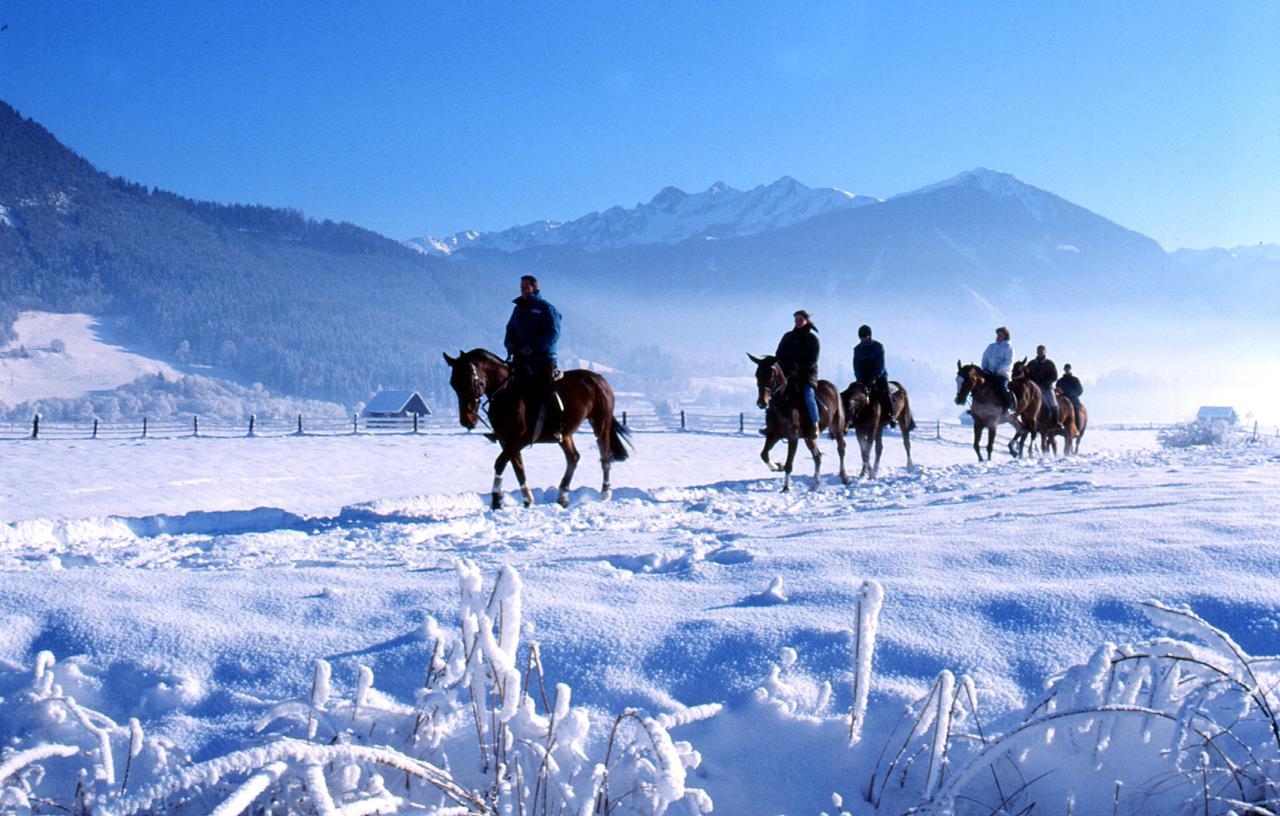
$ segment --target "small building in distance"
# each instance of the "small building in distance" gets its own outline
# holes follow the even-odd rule
[[[1237,424],[1239,418],[1233,407],[1227,406],[1201,406],[1197,414],[1197,421],[1210,422],[1219,422],[1231,425]]]
[[[380,391],[363,410],[362,416],[374,419],[385,419],[408,418],[415,415],[420,416],[430,415],[432,412],[418,392],[410,390]]]

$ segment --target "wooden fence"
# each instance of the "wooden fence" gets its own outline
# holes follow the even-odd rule
[[[29,422],[0,422],[0,440],[20,440],[233,438],[363,435],[368,436],[466,434],[455,416],[439,414],[424,417],[378,418],[354,415],[349,419],[328,417],[258,418],[252,415],[239,421],[201,417],[152,419],[144,417],[133,420],[106,422],[95,420],[48,422],[37,416]],[[761,411],[687,410],[663,412],[619,410],[618,416],[633,433],[668,432],[756,436],[764,421]],[[972,428],[953,420],[918,420],[913,438],[972,443]],[[1090,427],[1105,430],[1159,430],[1172,424],[1170,423],[1098,423]],[[1261,427],[1256,423],[1237,429],[1244,437],[1280,436],[1280,427]],[[579,432],[590,432],[586,423]],[[886,431],[892,437],[897,431]]]

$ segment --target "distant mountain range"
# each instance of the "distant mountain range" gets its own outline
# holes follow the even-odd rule
[[[702,193],[689,194],[675,187],[665,187],[650,202],[627,209],[617,206],[564,223],[544,220],[491,233],[465,231],[442,238],[427,236],[407,240],[406,245],[426,254],[449,256],[475,248],[511,252],[539,247],[570,246],[589,251],[601,251],[645,244],[673,244],[695,237],[709,240],[757,234],[793,225],[825,213],[875,203],[878,199],[831,188],[811,189],[787,175],[771,184],[758,186],[744,193],[719,181]]]

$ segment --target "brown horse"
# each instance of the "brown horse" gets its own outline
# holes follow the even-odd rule
[[[1079,402],[1072,402],[1069,397],[1063,394],[1060,389],[1056,389],[1055,394],[1060,405],[1064,403],[1072,406],[1075,422],[1075,434],[1073,439],[1069,439],[1064,442],[1064,453],[1079,453],[1079,445],[1088,423],[1088,412],[1084,404]]]
[[[848,425],[855,429],[862,456],[862,469],[858,477],[876,478],[883,448],[882,435],[891,417],[883,412],[880,399],[873,399],[869,388],[862,383],[854,382],[841,393]],[[897,422],[900,429],[907,458],[907,468],[912,468],[910,433],[915,427],[907,390],[897,381],[890,381],[890,397],[892,405],[892,418]],[[869,460],[873,442],[875,450],[874,464]]]
[[[961,406],[972,395],[972,404],[968,412],[973,417],[974,437],[974,449],[979,461],[983,460],[980,445],[982,430],[987,429],[987,461],[991,459],[997,425],[1006,421],[1015,427],[1015,435],[1008,445],[1009,453],[1016,458],[1021,455],[1026,436],[1035,428],[1041,405],[1039,388],[1025,379],[1010,381],[1010,387],[1018,401],[1013,413],[1006,411],[1003,398],[998,385],[990,379],[979,365],[963,364],[957,360],[957,392],[954,403]]]
[[[756,381],[758,389],[757,406],[766,410],[765,442],[761,455],[762,460],[774,470],[782,470],[784,474],[783,492],[789,492],[792,468],[798,441],[801,437],[801,412],[807,411],[802,400],[796,397],[788,387],[787,379],[774,355],[759,357],[747,354],[756,365]],[[846,444],[844,434],[846,424],[839,394],[834,384],[821,379],[814,390],[819,409],[818,433],[826,429],[836,442],[840,463],[839,474],[842,482],[847,485],[851,482],[845,467]],[[813,434],[803,437],[814,461],[814,490],[820,489],[820,467],[822,457]],[[770,461],[769,454],[776,443],[785,438],[789,444],[785,464],[777,464]],[[807,415],[803,422],[808,425]]]
[[[565,455],[566,470],[560,483],[557,502],[567,507],[571,480],[580,457],[572,436],[585,419],[590,422],[600,451],[603,474],[602,494],[607,500],[611,496],[610,469],[612,462],[626,460],[629,454],[630,433],[614,416],[614,393],[605,379],[595,372],[577,369],[564,372],[553,388],[564,406],[558,428],[562,432],[556,440],[556,428],[546,427],[538,439],[531,438],[535,423],[525,416],[525,403],[511,366],[487,350],[473,349],[454,358],[445,353],[444,358],[451,368],[450,384],[458,397],[460,423],[470,430],[477,426],[482,399],[488,398],[487,414],[501,451],[494,464],[495,475],[492,490],[492,508],[499,509],[502,504],[501,482],[506,465],[510,461],[516,474],[526,507],[533,503],[532,493],[527,484],[521,449],[535,442],[558,442]]]
[[[1037,430],[1031,432],[1030,440],[1033,444],[1037,433],[1040,437],[1042,454],[1051,451],[1057,456],[1057,436],[1064,437],[1063,455],[1069,455],[1074,451],[1073,444],[1078,445],[1077,440],[1080,432],[1078,419],[1073,405],[1058,388],[1054,389],[1057,417],[1063,429],[1055,428],[1054,408],[1044,396],[1044,388],[1038,385],[1042,396],[1042,406],[1037,418]],[[1026,362],[1025,358],[1013,364],[1012,373],[1015,380],[1023,380]]]

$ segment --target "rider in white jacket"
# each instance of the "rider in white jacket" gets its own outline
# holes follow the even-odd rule
[[[1014,356],[1014,350],[1010,342],[1010,334],[1006,327],[1001,326],[996,329],[996,341],[988,345],[982,356],[981,365],[984,370],[993,376],[1003,392],[1006,408],[1011,411],[1016,405],[1016,399],[1009,389],[1008,382],[1011,372]]]

